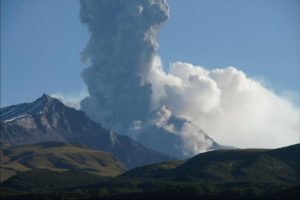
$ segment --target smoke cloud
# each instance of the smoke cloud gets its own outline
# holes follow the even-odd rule
[[[246,76],[243,72],[233,67],[229,67],[220,69],[208,70],[200,66],[195,66],[191,64],[179,62],[171,64],[170,69],[168,73],[164,72],[158,58],[154,63],[160,67],[153,68],[151,76],[153,80],[153,103],[155,106],[164,105],[168,107],[174,115],[187,119],[198,125],[213,138],[222,144],[231,145],[239,147],[260,147],[271,148],[289,145],[300,142],[300,112],[299,108],[287,99],[278,95],[265,87],[259,82]]]
[[[148,74],[151,67],[151,62],[158,48],[158,44],[155,39],[157,30],[160,24],[167,20],[169,13],[166,1],[158,0],[150,0],[146,1],[140,0],[129,1],[117,0],[113,1],[107,0],[82,0],[81,5],[80,18],[82,23],[87,24],[91,33],[91,37],[85,49],[82,54],[82,59],[91,61],[92,65],[82,72],[82,77],[87,85],[90,96],[81,103],[83,110],[90,114],[92,118],[102,122],[104,126],[112,126],[120,132],[124,131],[134,120],[145,120],[149,113],[152,91],[148,78]]]
[[[208,70],[203,67],[181,62],[172,63],[168,72],[165,71],[157,54],[158,44],[156,40],[156,34],[160,25],[168,19],[169,13],[168,6],[165,0],[114,0],[81,0],[80,18],[82,23],[87,25],[91,33],[91,37],[85,49],[82,53],[82,58],[92,64],[82,72],[82,76],[88,88],[89,96],[81,102],[81,108],[92,118],[105,126],[123,134],[127,134],[134,138],[142,134],[144,130],[152,126],[160,127],[182,140],[184,152],[191,155],[211,149],[213,145],[212,138],[222,144],[240,147],[278,147],[300,142],[299,134],[300,128],[300,114],[299,107],[268,89],[260,82],[248,77],[245,73],[233,67],[212,70]]]
[[[68,106],[76,109],[79,110],[81,109],[81,105],[80,104],[82,100],[89,96],[87,91],[83,90],[77,94],[67,94],[67,95],[60,92],[58,92],[50,94],[51,97],[58,99],[63,103]]]

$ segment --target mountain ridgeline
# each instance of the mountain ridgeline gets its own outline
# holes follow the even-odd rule
[[[214,143],[212,151],[199,154],[189,159],[178,160],[167,155],[151,150],[151,148],[182,158],[182,140],[159,127],[149,127],[144,134],[135,139],[143,144],[139,144],[131,138],[116,133],[91,120],[85,113],[66,106],[58,100],[47,95],[44,95],[32,103],[25,103],[1,108],[0,122],[1,138],[0,196],[4,199],[124,199],[269,199],[298,199],[300,188],[300,144],[277,149],[226,149],[227,147]],[[176,118],[176,124],[184,122]],[[160,143],[154,142],[161,139]]]
[[[52,141],[59,142],[80,144],[92,149],[103,151],[110,152],[130,169],[138,166],[170,160],[173,158],[162,154],[147,148],[126,136],[119,135],[110,130],[103,128],[100,124],[93,121],[83,112],[66,106],[58,100],[45,94],[38,99],[31,103],[26,103],[5,107],[0,109],[1,115],[0,114],[1,121],[0,125],[1,131],[1,147],[7,147],[25,145]]]
[[[186,161],[175,161],[167,162],[140,167],[127,172],[120,176],[135,178],[135,177],[144,178],[153,178],[174,181],[178,180],[185,181],[197,181],[209,183],[222,183],[245,182],[252,182],[273,183],[277,182],[288,183],[300,183],[300,144],[296,144],[291,146],[272,150],[262,149],[227,150],[220,150],[203,153],[196,156]]]
[[[272,150],[262,149],[228,150],[218,150],[200,154],[188,160],[163,162],[158,164],[153,164],[133,169],[116,177],[108,178],[102,178],[97,175],[88,174],[81,171],[49,171],[45,169],[35,169],[31,171],[22,172],[10,178],[2,183],[0,190],[5,198],[10,199],[67,199],[71,197],[74,199],[258,199],[299,199],[300,191],[300,144]]]

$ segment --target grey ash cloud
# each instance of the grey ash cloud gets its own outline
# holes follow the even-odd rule
[[[81,103],[82,108],[93,118],[107,126],[113,126],[120,131],[127,127],[135,120],[145,120],[150,110],[152,90],[148,76],[152,60],[155,55],[158,48],[158,44],[156,40],[156,33],[159,25],[168,19],[169,11],[166,1],[162,0],[102,0],[81,0],[80,18],[82,23],[87,25],[91,33],[90,39],[86,47],[82,53],[83,60],[89,60],[91,65],[82,72],[82,76],[88,88],[90,96],[84,99]]]
[[[173,62],[166,72],[157,54],[158,44],[156,37],[159,27],[169,18],[169,9],[166,0],[81,0],[80,18],[82,23],[88,26],[91,36],[82,54],[82,59],[87,61],[90,65],[82,72],[82,76],[88,88],[89,95],[81,103],[81,107],[90,117],[99,122],[104,126],[122,134],[127,134],[146,146],[154,147],[158,150],[168,144],[168,152],[176,152],[176,155],[185,155],[190,156],[216,147],[214,140],[226,145],[241,147],[275,148],[300,142],[300,114],[299,106],[295,105],[286,98],[277,94],[272,90],[266,87],[260,82],[234,67],[219,68],[211,70],[188,63],[180,62]]]

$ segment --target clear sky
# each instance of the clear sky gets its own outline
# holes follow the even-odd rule
[[[189,62],[212,69],[218,67],[234,66],[243,71],[249,76],[264,80],[267,87],[272,88],[278,93],[289,90],[299,94],[300,86],[299,73],[300,63],[299,0],[180,0],[169,0],[170,12],[170,18],[163,26],[158,36],[160,46],[159,53],[166,67],[168,63],[178,61]],[[79,74],[86,65],[80,62],[80,53],[88,40],[89,34],[86,27],[80,24],[79,17],[79,1],[75,0],[1,0],[1,106],[34,100],[43,93],[53,93],[60,92],[69,95],[76,94],[86,88]]]

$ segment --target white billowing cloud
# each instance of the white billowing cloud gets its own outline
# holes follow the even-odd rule
[[[157,55],[158,44],[156,37],[159,27],[169,18],[169,10],[166,0],[151,0],[145,1],[135,0],[127,1],[119,0],[113,1],[99,0],[95,1],[81,0],[80,18],[82,23],[87,25],[91,33],[90,39],[81,56],[90,62],[90,66],[83,70],[82,77],[87,86],[90,95],[81,102],[81,109],[87,113],[90,117],[104,126],[122,134],[132,134],[136,135],[143,134],[144,126],[156,125],[164,128],[171,132],[180,136],[188,152],[196,153],[209,148],[211,142],[206,142],[203,132],[200,128],[219,143],[240,147],[275,147],[287,145],[299,142],[299,108],[286,98],[275,93],[263,86],[261,82],[248,77],[242,72],[233,67],[212,70],[186,63],[177,62],[171,65],[169,71],[165,72]],[[183,118],[185,122],[183,127],[177,128],[175,123],[169,122],[174,118]],[[62,96],[63,101],[67,103],[73,102]],[[158,113],[157,119],[152,120],[153,113]],[[158,135],[155,142],[162,142]],[[79,106],[76,101],[75,105]]]
[[[182,128],[179,133],[179,134],[183,140],[184,148],[186,155],[191,155],[190,152],[194,155],[200,153],[204,152],[212,148],[213,142],[211,139],[206,137],[204,133],[198,126],[193,123],[184,123],[183,127]]]
[[[256,80],[248,77],[241,71],[233,67],[228,67],[220,69],[208,70],[202,67],[186,63],[178,62],[171,64],[170,68],[168,73],[164,72],[160,62],[159,58],[154,58],[153,65],[150,75],[153,93],[152,96],[152,107],[155,109],[163,105],[167,107],[174,115],[188,119],[201,128],[219,143],[241,147],[256,147],[273,148],[292,144],[300,142],[300,111],[298,107],[285,98],[278,95],[264,86]],[[201,134],[197,135],[197,128],[192,129],[190,126],[188,131],[181,131],[181,135],[187,142],[187,144],[197,141]],[[202,145],[190,145],[194,148]]]
[[[59,100],[66,105],[70,107],[74,108],[78,110],[81,108],[80,103],[82,100],[88,96],[89,96],[87,91],[86,90],[82,90],[77,94],[64,94],[60,92],[55,92],[57,93],[50,94],[50,96]]]
[[[163,105],[157,109],[156,109],[150,120],[146,122],[148,124],[145,126],[149,126],[155,125],[168,131],[167,134],[174,134],[179,136],[182,140],[182,152],[183,156],[189,157],[199,153],[204,152],[213,148],[213,143],[212,139],[207,136],[201,128],[191,121],[184,119],[177,119],[181,122],[179,123],[171,119],[175,116],[165,105]],[[139,134],[143,134],[142,130]]]

